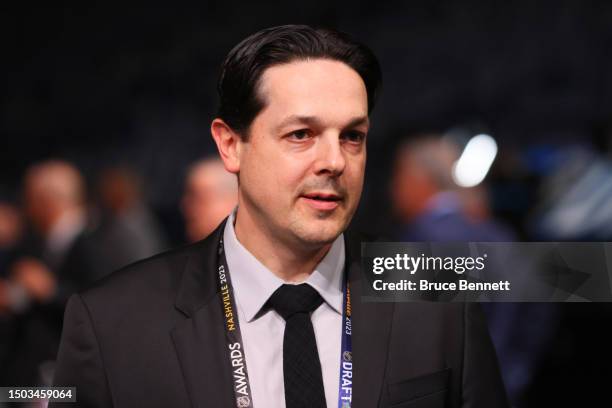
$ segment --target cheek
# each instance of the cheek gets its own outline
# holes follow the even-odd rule
[[[273,176],[275,179],[275,189],[279,192],[283,192],[292,196],[297,193],[302,186],[304,181],[308,178],[308,168],[303,161],[293,158],[293,161],[289,158],[284,158],[276,161],[276,165],[273,172]]]
[[[310,166],[312,159],[309,154],[292,154],[282,150],[276,150],[260,165],[265,166],[265,173],[267,174],[269,184],[267,188],[280,193],[294,192],[301,187],[301,183],[308,177]]]
[[[249,190],[251,195],[260,198],[260,200],[274,200],[267,202],[267,206],[282,202],[285,197],[292,196],[300,184],[301,176],[300,172],[296,169],[298,160],[276,152],[263,152],[255,156],[250,156],[241,169],[241,182],[246,189]]]

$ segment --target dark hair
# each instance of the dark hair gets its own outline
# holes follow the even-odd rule
[[[246,138],[248,129],[255,117],[264,107],[264,102],[257,92],[260,79],[264,71],[271,66],[288,63],[293,61],[317,58],[336,60],[344,63],[356,71],[364,82],[367,93],[369,114],[373,109],[377,93],[382,81],[381,70],[377,59],[369,48],[353,40],[346,34],[329,29],[314,28],[304,25],[285,25],[265,29],[253,34],[242,41],[231,50],[224,61],[217,87],[220,100],[217,116],[224,120],[231,128]]]

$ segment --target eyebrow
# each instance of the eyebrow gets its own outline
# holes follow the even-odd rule
[[[279,131],[287,126],[294,124],[305,124],[309,126],[316,127],[322,127],[322,123],[318,117],[314,116],[290,115],[281,122],[276,128],[277,131]],[[369,119],[366,115],[362,117],[358,117],[351,119],[347,125],[343,128],[349,128],[358,126],[366,124],[369,128]]]

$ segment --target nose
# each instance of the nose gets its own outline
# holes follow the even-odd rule
[[[343,173],[346,165],[345,153],[342,148],[339,134],[327,134],[320,138],[316,151],[317,157],[315,164],[315,172],[318,174],[329,174],[333,176],[337,176]]]

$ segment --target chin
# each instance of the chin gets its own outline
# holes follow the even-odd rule
[[[307,245],[315,247],[331,244],[344,230],[344,225],[336,222],[328,222],[315,221],[302,225],[295,233],[299,240]]]

